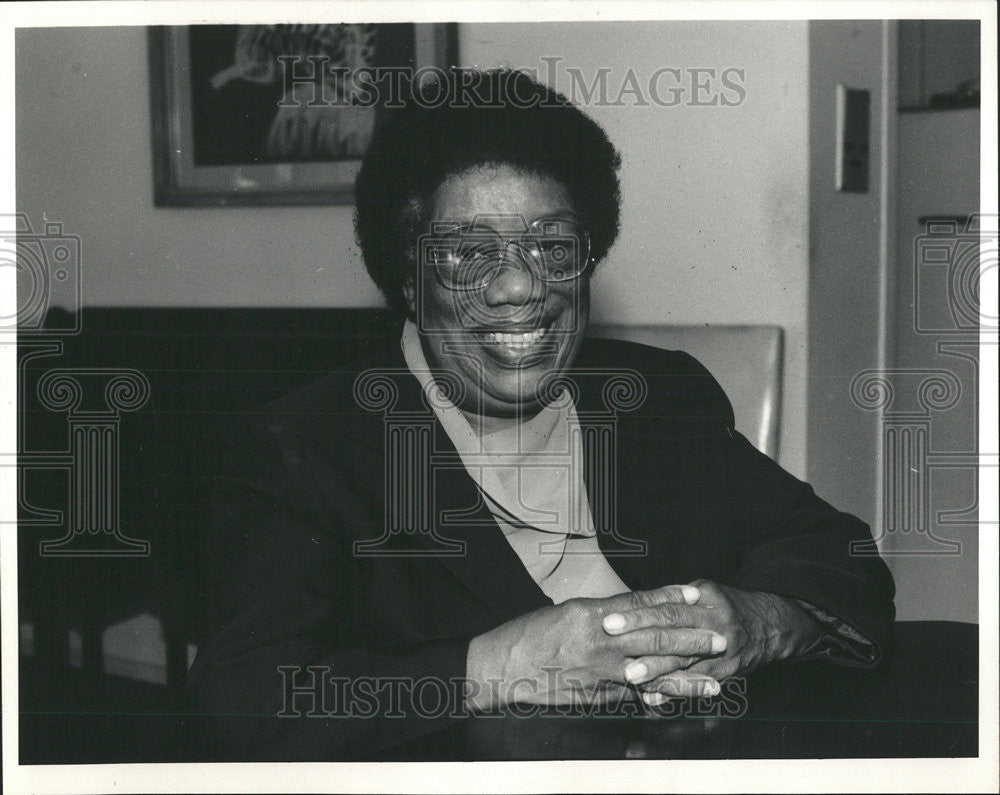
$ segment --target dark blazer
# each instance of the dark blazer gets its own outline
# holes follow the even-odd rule
[[[434,680],[461,682],[470,639],[518,615],[551,604],[504,539],[394,344],[376,361],[331,373],[319,382],[271,405],[247,424],[246,443],[237,447],[233,473],[221,479],[208,539],[205,609],[207,637],[191,672],[191,692],[199,719],[192,752],[195,759],[315,759],[378,758],[382,749],[430,727],[434,721],[347,719],[335,715],[347,704],[361,716],[412,714],[414,704],[386,682]],[[584,438],[584,476],[602,550],[622,580],[633,590],[708,578],[738,587],[795,596],[846,622],[874,644],[873,664],[880,655],[894,619],[893,582],[863,522],[827,504],[734,431],[732,406],[712,376],[689,355],[621,342],[588,339],[565,382],[574,392]],[[428,703],[440,696],[436,685],[421,696]]]

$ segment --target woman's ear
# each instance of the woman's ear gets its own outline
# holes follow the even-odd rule
[[[411,317],[416,317],[416,293],[413,275],[407,277],[404,281],[402,288],[403,295],[407,305]]]

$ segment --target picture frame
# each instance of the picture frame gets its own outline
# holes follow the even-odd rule
[[[154,206],[214,206],[348,204],[353,202],[353,183],[375,122],[387,103],[398,103],[392,92],[408,91],[414,77],[419,82],[457,63],[457,24],[435,24],[398,23],[357,25],[202,25],[148,28],[154,189]],[[397,74],[386,82],[380,75]]]

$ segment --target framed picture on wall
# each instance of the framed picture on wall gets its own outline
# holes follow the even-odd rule
[[[401,24],[208,25],[149,28],[149,41],[155,202],[157,206],[315,204],[350,204],[353,182],[377,117],[409,90],[414,80],[421,81],[457,62],[455,24]]]

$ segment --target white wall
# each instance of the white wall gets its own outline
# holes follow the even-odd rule
[[[864,370],[888,370],[895,389],[894,412],[919,409],[911,376],[891,374],[891,370],[947,369],[962,385],[962,401],[949,412],[934,412],[929,453],[972,449],[976,386],[971,362],[934,352],[941,336],[917,335],[913,329],[914,241],[921,214],[962,214],[974,211],[978,196],[978,110],[900,116],[897,111],[896,22],[874,21],[819,21],[810,23],[810,211],[808,480],[823,497],[869,522],[896,580],[898,619],[977,621],[977,527],[969,515],[943,520],[936,515],[944,510],[959,513],[975,503],[973,471],[956,467],[919,469],[929,464],[890,456],[880,448],[884,418],[880,412],[862,409],[851,400],[851,381]],[[871,91],[870,192],[861,194],[837,192],[834,185],[836,84]],[[883,461],[891,462],[896,477],[925,476],[929,489],[921,495],[929,526],[917,528],[918,504],[900,496],[886,506],[891,494],[882,474]],[[943,539],[962,541],[961,555],[942,554],[944,548],[927,540],[927,528]],[[946,290],[939,284],[936,300],[947,304]]]
[[[565,90],[566,67],[578,67],[589,79],[600,66],[610,68],[609,85],[621,83],[629,66],[644,80],[660,67],[744,69],[745,102],[736,107],[588,107],[623,153],[623,235],[595,280],[594,317],[599,322],[674,323],[770,323],[786,327],[786,377],[781,462],[795,474],[805,475],[808,248],[808,39],[806,22],[461,25],[459,51],[463,65],[542,67],[541,56],[562,56],[556,86]],[[153,208],[146,35],[142,28],[22,30],[17,41],[18,210],[40,220],[44,214],[82,237],[85,302],[92,305],[367,306],[379,303],[354,247],[350,207],[185,209]]]
[[[886,152],[881,138],[888,133],[881,120],[881,109],[885,101],[891,109],[889,124],[896,118],[894,80],[888,81],[892,96],[884,95],[883,52],[887,24],[879,21],[831,21],[809,22],[810,162],[809,391],[808,440],[810,450],[808,477],[819,495],[876,527],[879,484],[878,440],[880,428],[876,414],[860,410],[851,400],[850,385],[855,375],[863,370],[887,366],[879,349],[883,334],[884,284],[890,275],[888,257],[881,253],[883,242],[891,237],[884,215],[884,203],[890,200],[891,174],[880,175],[891,163],[894,152]],[[871,91],[870,164],[868,193],[840,193],[835,187],[836,84]]]
[[[786,382],[780,458],[784,466],[802,477],[805,471],[806,328],[808,187],[807,128],[807,22],[724,22],[720,23],[586,23],[547,25],[474,24],[461,27],[460,54],[465,64],[489,67],[503,64],[549,74],[541,56],[561,56],[555,87],[567,93],[572,87],[569,69],[577,66],[590,83],[599,67],[609,68],[608,86],[620,86],[631,67],[643,83],[660,67],[734,67],[745,71],[746,100],[738,107],[587,107],[622,153],[622,236],[594,279],[594,322],[670,323],[689,324],[766,323],[786,327]]]
[[[928,515],[924,531],[888,534],[885,545],[898,586],[899,618],[978,621],[978,551],[977,470],[957,465],[955,458],[977,449],[978,386],[976,362],[980,337],[976,326],[964,333],[951,322],[952,309],[978,315],[977,300],[969,301],[961,285],[969,283],[966,278],[950,283],[948,277],[963,273],[961,255],[944,264],[927,264],[916,247],[925,230],[918,220],[921,216],[966,215],[980,210],[980,109],[900,114],[898,142],[897,306],[892,366],[913,371],[917,378],[901,378],[896,385],[897,406],[911,407],[918,381],[942,370],[956,377],[960,388],[956,402],[947,409],[928,412],[928,452],[937,456],[936,466],[907,461],[904,465],[927,470],[926,489],[920,500]],[[905,512],[900,499],[893,508],[897,520],[909,515],[911,528],[917,524],[916,513]],[[927,529],[938,539],[961,543],[961,549],[952,549],[928,536]],[[914,310],[914,295],[919,299],[919,315]]]

